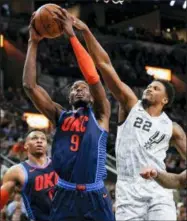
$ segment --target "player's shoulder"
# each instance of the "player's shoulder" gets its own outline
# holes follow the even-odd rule
[[[170,118],[166,112],[163,112],[163,116],[167,119],[172,122],[171,118]]]
[[[22,168],[21,164],[18,164],[14,165],[7,170],[11,173],[16,173],[14,174],[21,173],[22,173]]]
[[[137,100],[137,101],[131,109],[129,113],[130,114],[131,113],[138,112],[140,114],[144,115],[144,114],[146,111],[143,106],[142,100]]]
[[[176,127],[174,128],[179,127],[181,126],[176,122],[173,121],[172,123],[173,127]]]
[[[182,127],[176,122],[172,122],[173,128],[173,135],[177,135],[175,136],[179,135],[184,134],[184,131]]]
[[[7,180],[19,180],[19,179],[23,174],[23,172],[20,166],[20,164],[15,164],[17,165],[14,165],[8,169],[4,176],[4,179]]]
[[[134,110],[139,110],[144,111],[143,105],[142,104],[142,100],[137,100],[137,101],[132,107],[130,110],[130,112]]]

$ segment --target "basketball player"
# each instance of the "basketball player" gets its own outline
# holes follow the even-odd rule
[[[74,26],[82,32],[91,56],[96,66],[101,73],[104,80],[111,92],[119,103],[119,122],[117,134],[116,147],[117,178],[116,193],[116,220],[176,220],[176,211],[172,193],[164,189],[154,181],[147,181],[141,178],[139,170],[147,165],[152,165],[157,169],[165,170],[164,160],[166,156],[166,151],[169,146],[169,142],[172,141],[183,158],[186,158],[186,137],[184,132],[179,125],[171,121],[164,111],[164,108],[172,104],[174,97],[174,91],[173,87],[169,82],[162,80],[155,80],[149,84],[143,93],[142,100],[139,101],[135,94],[128,85],[121,81],[114,68],[107,53],[95,38],[87,26],[87,25],[78,19],[75,19]]]
[[[166,172],[158,171],[158,170],[151,167],[147,167],[142,170],[140,174],[144,179],[152,179],[152,178],[161,185],[165,188],[173,189],[186,188],[187,184],[187,170],[186,170],[179,174],[175,174]]]
[[[53,168],[51,160],[46,156],[47,150],[47,140],[46,136],[43,132],[36,129],[31,131],[26,135],[24,148],[28,151],[28,160],[16,165],[9,168],[3,178],[3,183],[1,187],[1,195],[0,208],[2,209],[7,203],[12,193],[17,189],[21,192],[26,209],[30,220],[37,221],[49,221],[50,210],[54,189],[54,185],[57,183],[58,177]]]
[[[109,103],[93,62],[91,58],[76,37],[72,27],[72,20],[66,13],[55,17],[60,26],[67,35],[72,46],[80,68],[87,82],[81,81],[75,82],[71,88],[69,96],[69,101],[72,106],[72,110],[68,111],[64,111],[60,105],[53,102],[45,90],[36,83],[36,58],[38,43],[41,39],[36,33],[33,27],[30,28],[30,37],[24,70],[23,79],[23,85],[28,95],[39,111],[51,120],[56,127],[52,149],[52,160],[54,168],[59,176],[57,187],[52,205],[51,220],[54,221],[75,220],[110,221],[114,220],[114,216],[112,212],[112,206],[103,181],[106,177],[105,161],[106,157],[106,145],[109,127],[110,107]],[[32,25],[34,20],[30,21]]]

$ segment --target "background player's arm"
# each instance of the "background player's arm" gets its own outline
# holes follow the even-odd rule
[[[185,158],[186,160],[187,148],[187,142],[186,135],[182,128],[177,123],[173,123],[173,132],[171,142],[172,145],[174,145],[184,160]]]
[[[41,39],[41,37],[37,35],[33,28],[34,27],[30,27],[30,39],[28,44],[28,48],[24,67],[23,76],[23,86],[27,95],[32,101],[38,110],[42,113],[50,120],[55,124],[55,121],[60,114],[61,110],[62,112],[62,107],[59,105],[55,104],[49,96],[47,92],[40,86],[37,84],[36,79],[36,59],[38,43]]]
[[[162,186],[165,188],[174,189],[185,188],[187,185],[187,170],[186,170],[179,174],[168,173],[164,171],[157,171],[156,169],[149,167],[143,169],[140,174],[144,179],[150,179],[152,178]]]
[[[61,13],[56,12],[57,16],[55,19],[60,23],[61,23],[64,31],[68,36],[69,38],[75,54],[79,67],[87,82],[89,84],[90,90],[94,100],[94,111],[97,119],[100,125],[107,130],[109,129],[108,121],[110,116],[110,105],[106,95],[105,91],[101,82],[98,74],[96,68],[92,59],[88,53],[84,48],[76,37],[72,26],[73,24],[72,20],[67,11],[63,9],[62,8]]]
[[[101,127],[105,128],[108,132],[109,128],[109,121],[111,110],[110,104],[107,98],[105,90],[100,80],[98,83],[94,85],[90,85],[90,89],[93,97],[94,99],[94,110],[96,118],[98,121]]]
[[[0,208],[2,209],[7,202],[8,202],[9,196],[11,196],[14,192],[16,187],[22,185],[23,181],[24,183],[24,178],[22,177],[22,173],[21,169],[18,165],[14,165],[16,166],[11,167],[5,174],[3,178],[3,182],[1,188],[1,201]],[[8,193],[8,196],[7,195],[6,193]]]
[[[137,98],[133,91],[132,91],[130,87],[122,82],[116,72],[113,66],[107,53],[102,47],[93,35],[89,29],[83,22],[78,19],[75,19],[75,21],[74,26],[78,29],[83,31],[84,38],[86,42],[90,55],[91,55],[94,62],[101,73],[104,80],[110,90],[114,96],[120,103],[122,107],[125,107],[126,112],[129,112],[132,107],[137,103]]]

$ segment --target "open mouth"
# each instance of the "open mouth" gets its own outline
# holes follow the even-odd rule
[[[85,96],[81,95],[77,95],[74,97],[79,98],[83,98]]]

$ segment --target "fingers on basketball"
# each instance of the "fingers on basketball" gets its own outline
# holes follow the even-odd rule
[[[55,20],[64,21],[66,19],[65,16],[56,11],[54,11],[54,13],[53,17]]]

